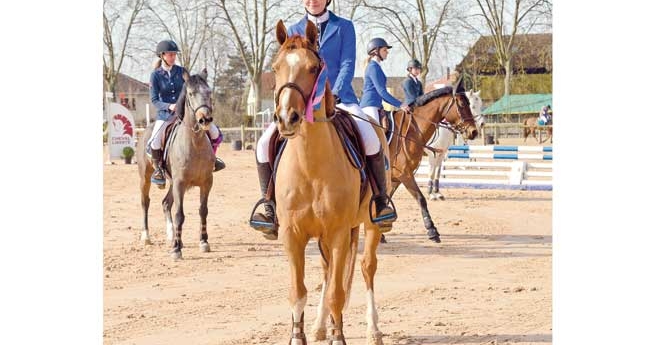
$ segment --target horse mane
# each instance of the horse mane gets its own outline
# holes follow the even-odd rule
[[[184,117],[186,94],[185,89],[188,82],[191,85],[208,85],[206,81],[202,77],[197,74],[189,76],[188,81],[183,83],[182,88],[176,103],[175,114],[182,121]]]
[[[451,86],[446,86],[439,89],[433,90],[419,97],[415,100],[413,105],[417,107],[422,106],[439,97],[447,94],[451,94],[453,90]]]

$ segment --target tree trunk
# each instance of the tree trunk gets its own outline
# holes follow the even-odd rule
[[[513,71],[511,65],[511,59],[510,59],[505,62],[505,69],[504,90],[504,95],[509,95],[511,90],[511,77],[513,73]]]

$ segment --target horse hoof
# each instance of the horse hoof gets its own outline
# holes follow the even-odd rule
[[[383,340],[382,341],[383,336],[382,332],[378,331],[377,332],[369,333],[367,335],[367,344],[370,345],[384,345]]]
[[[444,201],[445,199],[446,198],[442,195],[440,195],[439,198],[440,200]]]
[[[146,245],[151,245],[153,244],[150,239],[146,238],[147,239],[142,239],[141,241],[143,245],[148,246]]]
[[[204,253],[210,252],[210,248],[208,243],[203,241],[201,242],[200,243],[200,251]]]
[[[429,240],[430,240],[436,243],[441,243],[440,236],[440,235],[435,227],[432,227],[428,229],[427,233]]]
[[[319,329],[313,329],[312,334],[314,341],[320,341],[325,340],[327,339],[326,334],[326,328],[321,328]]]
[[[385,240],[385,236],[382,234],[380,238],[380,243],[388,243],[386,239]]]
[[[180,251],[174,251],[170,253],[171,258],[176,261],[182,259],[182,252]]]

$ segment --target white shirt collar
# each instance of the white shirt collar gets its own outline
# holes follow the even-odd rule
[[[325,22],[329,20],[329,12],[327,9],[322,15],[318,16],[317,17],[310,14],[306,14],[308,15],[308,20],[310,20],[314,23],[320,24]]]

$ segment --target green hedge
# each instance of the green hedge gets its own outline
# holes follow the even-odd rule
[[[510,94],[548,94],[552,93],[552,74],[522,74],[520,75],[512,75]],[[477,87],[474,89],[481,90],[481,98],[485,101],[494,101],[500,99],[504,94],[504,75],[496,75],[492,76],[478,76],[476,81]],[[465,86],[467,90],[473,88],[473,82],[466,77]]]

